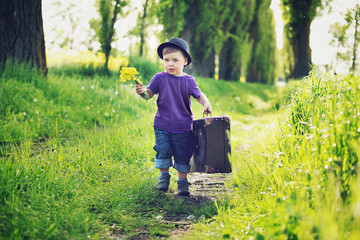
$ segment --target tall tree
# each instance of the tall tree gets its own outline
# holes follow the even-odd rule
[[[23,0],[14,0],[10,1],[6,0],[0,0],[0,65],[4,65],[7,59],[17,60],[19,62],[29,62],[40,69],[46,76],[47,71],[43,25],[41,4],[41,0],[35,0],[31,1]]]
[[[251,24],[250,28],[251,48],[252,50],[251,55],[251,59],[247,71],[246,82],[254,82],[267,83],[271,84],[274,83],[277,63],[276,58],[276,41],[274,21],[272,10],[270,8],[271,0],[256,0],[256,5],[255,16]]]
[[[290,77],[295,78],[300,78],[308,75],[311,68],[312,61],[311,58],[311,52],[309,40],[310,34],[310,26],[316,15],[318,10],[331,0],[282,0],[282,7],[284,23],[285,23],[284,27],[285,35],[288,39],[288,41],[292,48],[292,53],[294,57],[294,67],[289,71],[291,72]]]
[[[189,43],[191,54],[194,60],[187,71],[202,77],[213,77],[215,72],[215,59],[214,36],[216,32],[213,31],[214,27],[216,14],[214,14],[214,8],[213,1],[199,0],[196,1],[192,0],[184,0],[186,1],[174,0],[170,1],[166,0],[160,0],[158,7],[158,15],[160,23],[164,25],[163,34],[166,39],[173,37],[180,37],[184,39]]]
[[[222,10],[228,13],[221,16],[226,18],[220,21],[220,34],[219,34],[222,44],[216,47],[221,50],[219,54],[219,78],[224,80],[239,81],[242,74],[241,70],[246,68],[247,63],[250,58],[247,49],[249,45],[249,28],[254,16],[255,7],[256,5],[255,1],[249,0],[229,0],[223,3],[227,8]]]
[[[91,24],[93,28],[94,27],[101,46],[101,50],[105,55],[104,71],[108,72],[108,62],[112,47],[111,46],[115,32],[114,26],[118,16],[118,14],[123,14],[122,8],[128,4],[128,0],[99,0],[98,5],[99,12],[100,16],[100,20],[97,25],[93,20]]]
[[[149,0],[145,0],[144,4],[143,5],[143,11],[142,15],[140,19],[141,19],[141,24],[140,39],[140,43],[139,54],[141,58],[144,54],[145,35],[145,31],[146,23],[148,12]]]
[[[155,0],[143,0],[141,1],[142,5],[142,11],[140,11],[138,15],[137,24],[128,34],[136,37],[140,40],[139,43],[139,56],[142,57],[146,55],[146,39],[148,35],[148,28],[151,26],[155,25],[155,21],[156,9],[154,6],[155,4]]]
[[[350,64],[349,71],[351,73],[355,73],[358,65],[358,49],[360,41],[360,4],[356,4],[354,8],[348,9],[344,17],[345,25],[338,22],[330,26],[330,30],[332,37],[330,44],[337,48],[336,62],[341,61]]]

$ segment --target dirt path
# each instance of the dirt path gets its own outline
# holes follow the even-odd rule
[[[159,220],[160,221],[172,229],[169,233],[169,237],[155,237],[155,239],[182,239],[182,235],[187,231],[191,230],[193,224],[197,221],[195,211],[205,206],[213,207],[215,200],[219,199],[221,195],[224,195],[225,191],[224,183],[230,178],[231,174],[223,174],[219,173],[215,174],[197,173],[191,173],[187,176],[190,183],[190,196],[178,196],[176,192],[171,191],[170,194],[174,194],[175,199],[182,199],[186,209],[186,213],[170,214],[164,213]],[[107,239],[112,240],[143,240],[154,239],[154,237],[149,236],[149,232],[145,230],[140,230],[138,235],[131,237],[121,234],[118,232],[112,232]]]
[[[201,205],[208,204],[210,205],[222,195],[224,194],[225,190],[224,182],[230,177],[230,174],[220,174],[192,173],[188,175],[188,179],[191,184],[190,189],[191,195],[187,197],[175,196],[184,200],[184,204],[189,205],[189,212],[185,214],[179,214],[175,216],[165,216],[164,221],[170,224],[174,224],[178,227],[170,232],[170,239],[181,239],[181,235],[186,231],[191,230],[192,225],[196,219],[192,213],[193,209],[200,208]]]

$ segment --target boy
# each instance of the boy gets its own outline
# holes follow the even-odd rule
[[[189,46],[187,42],[179,38],[172,38],[167,42],[160,44],[157,50],[159,57],[163,60],[164,72],[156,73],[145,90],[142,84],[136,85],[136,92],[145,99],[149,99],[158,93],[157,105],[158,109],[154,121],[155,143],[154,149],[156,152],[155,167],[160,170],[160,177],[158,178],[157,189],[161,191],[167,191],[169,187],[170,181],[169,167],[173,166],[177,171],[178,178],[177,182],[179,195],[184,196],[189,196],[187,176],[190,170],[190,159],[194,151],[192,128],[193,116],[191,106],[190,96],[193,96],[198,102],[204,106],[204,113],[209,114],[212,110],[211,106],[206,96],[200,90],[194,78],[190,75],[183,72],[184,67],[190,64],[192,60],[189,51]],[[175,163],[171,162],[173,156]]]

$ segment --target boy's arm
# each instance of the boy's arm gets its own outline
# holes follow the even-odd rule
[[[197,101],[204,106],[204,113],[206,114],[210,114],[212,112],[212,108],[210,103],[205,94],[201,92],[200,97],[195,99],[197,100]]]
[[[147,88],[145,89],[143,85],[141,84],[137,84],[136,87],[136,93],[146,100],[147,100],[151,99],[154,95],[153,91],[151,89]]]

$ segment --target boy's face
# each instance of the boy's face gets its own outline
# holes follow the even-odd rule
[[[182,76],[183,74],[183,69],[184,67],[187,63],[187,57],[186,59],[181,51],[174,51],[176,52],[168,53],[164,53],[163,56],[163,63],[165,71],[170,74],[174,76]]]

